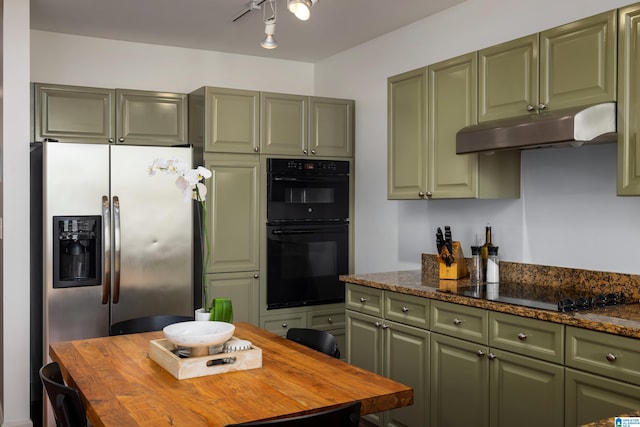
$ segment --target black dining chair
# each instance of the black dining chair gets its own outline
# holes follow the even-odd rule
[[[353,403],[329,410],[312,414],[286,418],[272,420],[251,422],[227,425],[226,427],[260,427],[264,426],[285,427],[358,427],[360,419],[361,402],[355,401]]]
[[[57,427],[86,427],[88,424],[85,409],[78,390],[67,386],[64,382],[59,365],[54,361],[40,368],[39,375],[44,386],[52,406]]]
[[[336,358],[340,358],[340,353],[335,336],[328,332],[320,330],[308,328],[291,328],[287,331],[286,338]]]
[[[110,336],[137,333],[155,331],[160,331],[167,325],[175,323],[194,320],[194,317],[171,315],[156,315],[131,319],[119,322],[110,326]]]

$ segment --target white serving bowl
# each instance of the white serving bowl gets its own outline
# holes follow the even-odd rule
[[[187,321],[172,324],[167,326],[163,329],[163,333],[168,341],[178,346],[191,347],[204,347],[221,345],[232,337],[236,327],[231,323],[216,321]]]

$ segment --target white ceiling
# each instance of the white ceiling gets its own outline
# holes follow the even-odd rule
[[[264,37],[262,10],[253,10],[233,23],[233,19],[245,6],[248,0],[30,0],[31,29],[102,38],[284,59],[313,63],[426,17],[463,1],[459,0],[319,0],[311,10],[311,17],[307,22],[300,21],[286,9],[286,0],[277,0],[277,18],[275,36],[279,46],[272,50],[263,49],[259,43]]]

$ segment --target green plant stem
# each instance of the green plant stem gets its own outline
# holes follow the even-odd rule
[[[207,230],[207,212],[205,200],[202,200],[197,185],[195,188],[197,202],[200,204],[202,215],[197,215],[201,223],[199,226],[201,244],[204,243],[204,247],[205,251],[201,254],[202,268],[201,272],[202,278],[203,306],[206,313],[210,311],[207,287],[206,273],[210,256],[210,241]]]

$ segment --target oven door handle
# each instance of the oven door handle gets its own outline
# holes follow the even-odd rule
[[[344,232],[344,230],[339,228],[333,228],[329,229],[323,228],[316,228],[318,229],[295,230],[272,230],[272,234],[277,235],[287,235],[304,234],[308,234],[325,233],[329,231],[334,233],[339,232]]]

